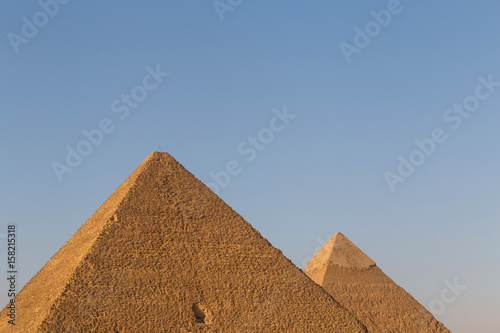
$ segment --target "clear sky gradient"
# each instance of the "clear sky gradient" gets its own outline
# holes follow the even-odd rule
[[[498,128],[500,124],[500,84],[499,3],[495,1],[322,1],[220,1],[219,13],[211,1],[72,1],[45,8],[52,16],[40,13],[43,9],[38,1],[3,1],[0,5],[0,149],[1,153],[0,194],[0,232],[4,237],[9,223],[18,223],[19,288],[24,285],[151,151],[167,151],[204,183],[215,183],[212,175],[226,169],[228,162],[237,163],[226,187],[219,184],[219,195],[300,268],[335,232],[341,231],[371,257],[395,281],[428,308],[440,302],[446,306],[436,317],[454,332],[498,332],[500,302],[500,226],[500,157]],[[442,291],[454,280],[467,287],[448,304],[442,301]],[[95,130],[104,120],[110,133],[95,136],[96,145],[86,146],[83,132]],[[67,147],[89,153],[69,166],[66,160]],[[8,303],[6,281],[0,280],[0,301]],[[53,165],[72,169],[57,177]],[[272,120],[285,111],[294,116],[284,120]],[[440,128],[440,142],[428,142]]]

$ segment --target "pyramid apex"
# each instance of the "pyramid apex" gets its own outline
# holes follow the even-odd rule
[[[321,267],[329,263],[348,268],[368,268],[376,265],[376,263],[361,250],[349,240],[346,236],[339,232],[336,232],[325,244],[309,261],[307,267],[308,270]]]
[[[167,160],[171,159],[176,161],[177,162],[173,156],[166,152],[154,151],[147,156],[143,162],[144,163],[152,160],[156,160],[160,159]]]
[[[172,156],[168,153],[166,152],[155,151],[151,152],[148,156],[149,159],[149,157],[160,156],[170,156],[170,157]]]

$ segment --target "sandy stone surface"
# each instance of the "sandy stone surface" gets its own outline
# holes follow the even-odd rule
[[[382,332],[387,333],[450,333],[441,323],[409,294],[395,283],[380,270],[371,259],[341,233],[337,233],[325,244],[309,262],[304,272],[320,285],[345,307],[358,317],[367,328],[369,332],[376,333]]]
[[[331,238],[325,244],[310,260],[307,266],[309,270],[316,268],[320,268],[326,261],[342,267],[353,268],[368,268],[376,265],[375,262],[351,242],[342,233],[337,233]]]
[[[170,156],[165,153],[152,153],[77,231],[22,290],[17,297],[17,324],[14,330],[7,326],[6,308],[0,314],[0,332],[270,332],[367,332],[361,322],[287,259],[241,217]]]

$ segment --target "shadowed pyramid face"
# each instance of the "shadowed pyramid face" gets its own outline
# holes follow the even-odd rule
[[[298,269],[242,218],[169,155],[165,153],[152,153],[146,159],[58,251],[16,297],[17,315],[15,331],[20,332],[273,332],[367,332],[359,320]],[[0,321],[0,332],[13,331],[4,321]],[[5,319],[7,308],[0,315]]]

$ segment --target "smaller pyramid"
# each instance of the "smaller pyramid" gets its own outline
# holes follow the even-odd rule
[[[343,267],[356,268],[368,268],[377,264],[356,246],[346,237],[341,233],[336,233],[315,255],[307,265],[310,266],[320,265],[326,262],[329,262]]]
[[[393,281],[377,267],[376,263],[341,233],[336,233],[309,261],[304,271],[310,278],[320,285],[335,299],[344,307],[353,313],[367,328],[370,333],[387,332],[399,332],[414,333],[429,332],[446,333],[450,332],[407,292]]]

